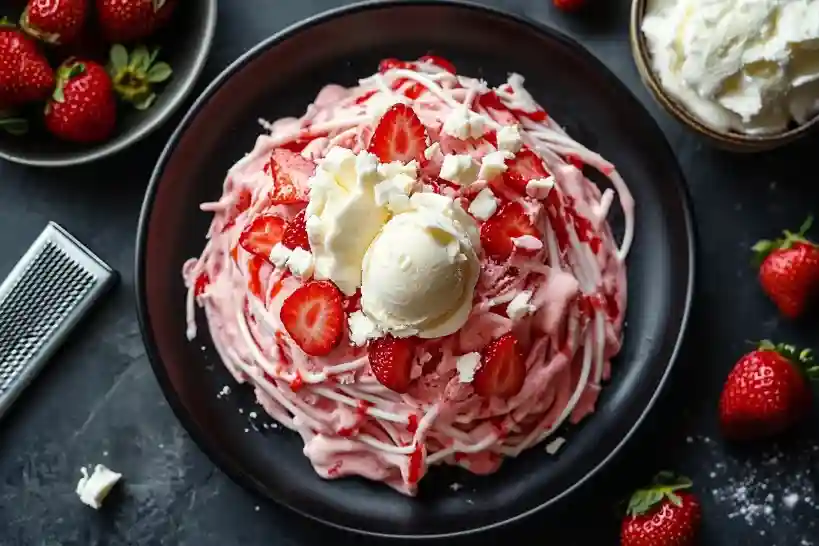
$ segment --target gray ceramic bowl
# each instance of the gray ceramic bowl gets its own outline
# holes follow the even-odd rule
[[[163,124],[182,103],[191,91],[205,64],[214,36],[217,17],[217,0],[182,0],[171,24],[156,37],[155,41],[162,46],[162,57],[174,68],[174,74],[162,90],[155,104],[145,112],[123,107],[120,111],[116,132],[112,138],[102,143],[81,145],[60,141],[48,134],[40,123],[33,121],[30,132],[23,136],[12,136],[0,131],[0,157],[16,163],[42,167],[62,167],[93,162],[121,151],[142,139]]]

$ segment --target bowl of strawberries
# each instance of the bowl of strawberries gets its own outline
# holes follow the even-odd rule
[[[26,0],[3,7],[9,12],[0,13],[0,157],[23,164],[46,167],[59,167],[92,162],[120,151],[139,141],[166,121],[187,97],[204,67],[214,36],[217,13],[216,0]]]

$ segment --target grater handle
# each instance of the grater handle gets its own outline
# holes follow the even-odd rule
[[[117,276],[113,270],[60,226],[51,221],[0,286],[0,419],[4,415],[45,365],[81,319],[116,280]]]

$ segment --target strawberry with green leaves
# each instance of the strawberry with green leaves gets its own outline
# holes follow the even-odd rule
[[[698,500],[694,494],[688,491],[692,484],[688,478],[675,476],[668,472],[660,472],[649,487],[637,490],[630,499],[626,516],[621,525],[621,546],[693,546],[696,542],[701,520],[701,508]]]
[[[88,0],[29,0],[20,20],[20,25],[26,33],[41,41],[56,45],[68,44],[76,40],[81,34],[85,25],[89,10]]]
[[[126,48],[118,43],[111,47],[108,68],[113,84],[114,90],[122,100],[133,105],[137,110],[144,110],[153,105],[157,97],[154,87],[158,84],[165,82],[172,76],[172,67],[164,62],[156,62],[161,49],[157,48],[150,51],[145,46],[138,46],[130,54]]]
[[[107,139],[113,133],[116,123],[116,103],[111,81],[104,67],[92,61],[73,59],[69,59],[57,69],[57,85],[52,98],[47,104],[45,110],[45,125],[52,134],[63,140],[81,143],[99,142]]]
[[[780,344],[776,345],[767,340],[761,342],[758,348],[743,356],[734,367],[727,378],[719,403],[719,416],[721,428],[725,437],[732,440],[752,440],[769,437],[784,432],[804,417],[809,411],[812,400],[809,379],[819,380],[819,366],[813,365],[810,349],[799,351],[793,345]]]
[[[764,291],[773,301],[785,317],[795,319],[802,315],[810,302],[819,295],[819,247],[805,237],[812,224],[813,218],[809,216],[796,234],[785,230],[782,238],[775,240],[761,240],[752,247],[759,265],[759,281]]]
[[[40,52],[35,42],[6,19],[0,19],[0,118],[13,121],[0,122],[8,130],[12,123],[19,127],[21,121],[12,115],[10,111],[27,104],[46,100],[54,88],[55,76],[47,60]]]
[[[125,43],[138,41],[149,37],[166,24],[172,16],[176,8],[177,0],[96,0],[96,7],[99,25],[103,34],[109,43]]]

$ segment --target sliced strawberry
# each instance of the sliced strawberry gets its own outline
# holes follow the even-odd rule
[[[399,161],[406,163],[414,159],[421,163],[424,159],[424,152],[427,141],[427,134],[424,126],[411,107],[399,102],[388,109],[379,122],[369,143],[369,151],[377,155],[380,161],[384,163]]]
[[[406,90],[404,92],[404,96],[412,100],[416,99],[422,94],[426,91],[426,87],[420,83],[415,83]]]
[[[368,345],[368,355],[371,369],[373,374],[381,384],[393,391],[401,393],[406,392],[409,387],[411,379],[410,374],[414,357],[416,338],[398,338],[389,335],[373,340]]]
[[[343,302],[343,307],[346,313],[351,313],[357,311],[361,309],[361,294],[360,289],[357,289],[355,293],[351,296],[345,296]]]
[[[494,91],[491,90],[487,92],[480,95],[477,100],[479,104],[485,108],[491,108],[497,110],[508,110],[499,97]]]
[[[346,326],[345,314],[342,307],[342,295],[336,286],[330,281],[311,281],[298,288],[285,300],[280,313],[281,320],[288,333],[306,354],[314,356],[323,356],[329,354],[340,341],[342,332]]]
[[[503,175],[503,183],[510,188],[522,195],[526,195],[526,185],[530,180],[548,177],[549,174],[544,165],[542,159],[529,148],[524,147],[513,158],[506,161],[507,170]]]
[[[304,135],[298,137],[294,140],[287,143],[281,145],[280,148],[291,151],[295,153],[299,153],[309,144],[317,137],[310,135]]]
[[[440,56],[434,55],[425,55],[418,60],[421,62],[427,62],[435,65],[440,67],[449,73],[456,74],[456,69],[453,63],[446,59]]]
[[[538,238],[542,236],[530,220],[521,204],[516,202],[511,202],[502,207],[499,212],[487,220],[481,227],[480,237],[483,249],[491,257],[497,259],[507,259],[515,249],[512,239],[526,235],[531,235]]]
[[[271,214],[267,214],[255,218],[252,223],[246,226],[239,239],[240,246],[252,254],[268,260],[272,249],[277,243],[281,242],[285,227],[285,221],[280,217]]]
[[[389,86],[391,90],[396,91],[402,87],[408,80],[405,78],[397,78]]]
[[[497,143],[497,135],[496,131],[492,130],[488,130],[483,136],[483,138],[493,146],[497,148],[498,144]]]
[[[481,364],[474,377],[473,384],[476,393],[485,397],[509,398],[517,394],[522,389],[526,374],[525,364],[518,349],[518,341],[514,334],[508,333],[489,343],[482,352]]]
[[[302,210],[287,224],[281,241],[283,245],[290,249],[301,248],[309,251],[310,247],[306,227],[306,223],[305,210]]]
[[[383,73],[389,70],[394,69],[414,69],[414,64],[410,62],[404,61],[394,58],[387,58],[380,61],[379,66],[379,72]]]
[[[274,178],[274,187],[271,191],[270,199],[273,204],[291,204],[307,201],[308,180],[315,172],[315,163],[295,152],[284,148],[278,148],[272,152],[270,161],[264,169]]]

